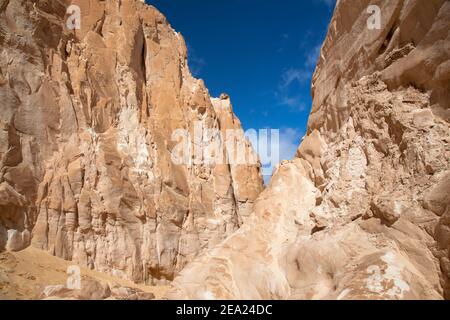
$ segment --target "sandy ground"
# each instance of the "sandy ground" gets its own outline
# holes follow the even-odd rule
[[[46,252],[30,247],[20,252],[4,252],[0,253],[0,299],[6,300],[15,299],[39,299],[44,288],[49,285],[65,285],[67,280],[67,268],[74,263],[52,256]],[[153,293],[158,300],[167,292],[168,286],[159,286],[157,287],[135,284],[129,281],[94,271],[81,267],[81,273],[83,277],[88,277],[108,283],[117,283],[123,286],[135,288],[139,289],[145,292]]]

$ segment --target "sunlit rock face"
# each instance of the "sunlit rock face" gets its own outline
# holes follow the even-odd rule
[[[423,1],[339,0],[337,4],[312,82],[313,104],[307,134],[292,161],[282,163],[276,171],[269,186],[257,199],[250,220],[232,236],[188,265],[175,280],[168,297],[210,299],[221,298],[244,299],[437,299],[450,298],[450,103],[450,2],[442,0]],[[380,28],[373,28],[374,11],[368,5],[377,5],[381,15]]]
[[[187,64],[187,50],[182,36],[174,31],[164,17],[154,8],[138,0],[13,1],[1,0],[0,5],[0,142],[0,249],[19,250],[30,244],[60,257],[94,269],[139,282],[156,283],[172,280],[177,273],[199,253],[220,243],[239,228],[253,211],[253,202],[264,187],[259,164],[208,164],[202,161],[197,162],[175,163],[172,158],[177,141],[172,139],[177,129],[193,132],[196,126],[220,131],[227,127],[242,132],[227,95],[213,103],[203,82],[192,77]],[[69,30],[67,22],[71,17],[66,12],[70,4],[80,7],[80,29]],[[219,135],[203,138],[202,143],[221,142]],[[255,154],[242,135],[237,135],[249,154]],[[219,109],[215,105],[223,100],[224,107]]]

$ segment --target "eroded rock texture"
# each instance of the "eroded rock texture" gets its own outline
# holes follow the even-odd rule
[[[175,129],[193,131],[195,125],[222,130],[232,128],[242,131],[227,96],[212,101],[203,82],[192,77],[188,69],[186,47],[183,39],[156,9],[137,0],[59,0],[0,0],[0,97],[1,103],[0,160],[0,248],[19,250],[28,245],[32,231],[32,245],[79,264],[135,281],[152,283],[169,280],[201,251],[216,245],[237,230],[252,211],[253,201],[264,187],[258,165],[208,165],[202,162],[177,165],[172,162],[171,153],[177,142],[170,139]],[[81,29],[71,31],[66,27],[67,9],[71,3],[81,8]],[[252,155],[251,147],[241,134],[239,140]],[[219,136],[208,136],[202,142],[218,140]]]
[[[315,73],[312,86],[313,104],[308,131],[294,159],[279,166],[269,186],[256,201],[254,214],[246,224],[230,238],[197,259],[181,272],[168,296],[172,298],[291,299],[435,299],[450,298],[450,103],[450,2],[442,0],[420,1],[340,0],[337,4]],[[367,24],[369,4],[381,7],[381,29],[369,30]]]

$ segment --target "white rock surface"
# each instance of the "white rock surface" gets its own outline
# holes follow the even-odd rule
[[[396,299],[437,299],[450,298],[450,227],[449,195],[450,151],[449,99],[450,89],[450,2],[441,0],[425,1],[365,1],[339,0],[312,80],[313,104],[306,137],[299,148],[295,159],[281,165],[275,173],[269,186],[255,202],[253,218],[232,236],[188,265],[175,280],[167,297],[181,299]],[[367,6],[379,5],[382,15],[381,30],[368,30],[367,25]]]

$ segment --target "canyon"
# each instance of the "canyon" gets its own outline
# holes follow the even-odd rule
[[[0,108],[0,252],[0,298],[121,298],[220,299],[450,299],[450,2],[445,0],[337,1],[311,84],[313,102],[307,130],[294,158],[277,165],[268,187],[264,187],[260,163],[237,164],[197,162],[174,163],[172,156],[177,143],[170,138],[175,130],[194,132],[197,124],[224,133],[231,129],[239,133],[232,144],[242,145],[250,156],[257,157],[232,109],[229,95],[211,98],[204,82],[190,75],[185,40],[156,8],[137,0],[32,0],[0,0]],[[86,293],[45,286],[57,265],[59,284],[64,281],[61,272],[70,264],[81,266],[90,279]],[[80,7],[81,28],[70,30],[66,25],[69,5]],[[368,28],[369,5],[381,8],[380,28]],[[203,135],[203,144],[224,143],[224,159],[229,151],[220,135]],[[17,276],[15,268],[39,260],[40,274],[27,269]],[[41,283],[25,292],[20,287],[27,286],[24,278]],[[52,262],[46,269],[39,255]],[[106,294],[93,295],[97,289]],[[200,147],[192,140],[191,148]]]

